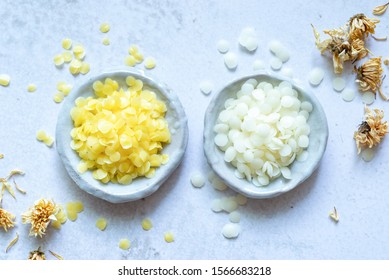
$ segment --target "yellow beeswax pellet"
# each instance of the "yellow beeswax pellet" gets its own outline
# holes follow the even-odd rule
[[[167,243],[170,243],[174,241],[174,237],[173,233],[169,232],[167,232],[164,234],[164,238]]]
[[[74,46],[73,51],[74,55],[81,54],[85,52],[85,51],[84,47],[80,44],[78,44]]]
[[[84,75],[88,73],[90,70],[90,64],[85,62],[83,62],[80,69],[80,73]]]
[[[67,50],[71,49],[72,45],[72,40],[68,38],[66,38],[62,40],[62,47]]]
[[[144,62],[144,65],[146,69],[151,69],[155,68],[156,64],[156,62],[154,58],[152,57],[147,57]]]
[[[64,94],[61,92],[56,93],[53,97],[53,100],[57,103],[58,103],[62,102],[64,98]]]
[[[130,45],[130,46],[128,50],[128,53],[131,55],[133,55],[137,53],[138,53],[139,49],[137,45],[134,44]]]
[[[79,213],[83,211],[84,209],[83,203],[79,201],[75,201],[77,202],[69,202],[66,204],[66,208],[67,212],[74,212]]]
[[[35,92],[37,88],[38,87],[34,84],[29,84],[27,87],[27,91],[30,92]]]
[[[66,51],[62,53],[62,57],[63,57],[65,63],[67,63],[71,62],[73,58],[73,54],[69,51]]]
[[[39,141],[42,141],[47,138],[47,135],[45,131],[44,130],[41,130],[37,131],[36,135],[36,139]]]
[[[142,54],[138,52],[134,54],[133,55],[133,56],[135,59],[137,63],[141,63],[144,59],[144,58],[143,54]]]
[[[82,62],[81,61],[77,59],[73,59],[70,64],[69,69],[70,73],[74,75],[75,75],[79,74],[82,66]]]
[[[64,59],[62,55],[63,54],[57,54],[59,55],[55,55],[53,60],[55,65],[55,66],[59,67],[63,65],[64,63]]]
[[[102,23],[100,26],[100,30],[102,33],[106,33],[110,31],[110,25],[107,23]]]
[[[52,146],[54,142],[54,138],[50,136],[47,136],[44,140],[43,138],[43,142],[47,145],[46,146],[50,147]]]
[[[127,66],[131,66],[131,67],[136,65],[137,62],[134,56],[130,55],[128,57],[127,55],[125,59],[125,63]]]
[[[106,37],[102,39],[102,40],[103,45],[107,45],[105,46],[110,45],[110,41],[109,38]]]
[[[103,231],[105,230],[107,226],[107,222],[106,219],[102,218],[99,218],[96,222],[96,226],[99,230]]]
[[[129,86],[134,86],[136,81],[136,79],[132,76],[128,76],[126,79],[126,84]]]
[[[131,244],[129,240],[127,239],[121,239],[119,242],[119,248],[123,250],[127,250],[129,249]]]
[[[6,74],[0,74],[0,85],[3,86],[8,86],[10,82],[10,76]]]
[[[51,222],[52,227],[54,227],[56,229],[60,229],[61,227],[61,223],[57,220],[55,220]]]
[[[68,219],[74,222],[78,217],[78,213],[74,211],[69,212],[68,210],[67,215]]]
[[[150,219],[148,218],[144,218],[146,219],[143,219],[141,223],[143,230],[146,230],[147,231],[151,229],[152,227],[152,223]]]
[[[0,152],[0,159],[3,159],[4,158],[4,154],[1,154]]]

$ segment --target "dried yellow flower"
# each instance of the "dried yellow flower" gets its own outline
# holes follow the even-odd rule
[[[365,47],[364,41],[360,39],[356,38],[356,40],[350,40],[349,35],[345,27],[337,29],[329,30],[325,30],[322,32],[332,37],[321,41],[320,39],[320,35],[313,25],[312,26],[315,37],[315,42],[316,46],[322,54],[326,51],[328,51],[332,54],[333,60],[334,72],[339,74],[343,72],[343,63],[350,60],[352,61],[361,59],[367,55],[368,51]]]
[[[6,231],[10,228],[14,227],[15,224],[14,219],[15,221],[15,216],[11,213],[1,208],[0,209],[0,227],[4,227],[2,228]]]
[[[383,5],[377,6],[377,7],[373,9],[373,14],[376,15],[380,15],[384,14],[388,7],[389,3],[389,2]]]
[[[30,236],[38,236],[42,237],[44,235],[47,228],[51,220],[56,220],[55,216],[58,212],[60,208],[52,201],[45,199],[40,199],[39,201],[35,202],[34,206],[32,206],[29,210],[22,214],[22,223],[31,223]]]
[[[44,252],[40,251],[40,246],[37,250],[30,252],[28,260],[46,260],[46,258]]]
[[[349,37],[353,40],[358,38],[363,40],[364,39],[370,34],[374,34],[376,25],[380,22],[380,20],[373,18],[369,18],[364,15],[365,14],[357,14],[350,18],[350,19],[348,23],[350,28]]]
[[[383,93],[381,89],[382,82],[382,78],[383,70],[381,64],[381,56],[376,58],[371,58],[361,66],[358,68],[354,65],[354,70],[357,74],[357,78],[356,80],[359,84],[359,89],[364,92],[368,91],[372,91],[375,93],[378,91],[384,100],[389,100]]]
[[[365,110],[365,120],[359,126],[358,131],[354,132],[354,137],[357,146],[358,154],[361,152],[361,147],[366,147],[371,148],[379,144],[384,137],[388,132],[388,125],[387,121],[383,122],[382,120],[384,116],[384,110],[374,109],[374,113],[366,105]]]

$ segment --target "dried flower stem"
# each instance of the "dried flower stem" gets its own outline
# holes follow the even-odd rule
[[[50,253],[59,260],[64,260],[63,257],[55,253],[50,250],[49,251]]]
[[[10,243],[7,247],[5,251],[7,253],[11,247],[15,245],[19,238],[18,232],[17,234],[16,232],[16,236]]]
[[[338,213],[336,207],[334,207],[333,212],[330,212],[329,215],[330,218],[337,223],[338,221],[339,223],[339,218]]]
[[[380,15],[384,14],[388,7],[389,3],[389,2],[383,5],[377,6],[377,7],[373,9],[373,14],[376,15]]]

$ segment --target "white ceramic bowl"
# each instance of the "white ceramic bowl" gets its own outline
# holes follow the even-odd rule
[[[219,92],[212,99],[206,111],[204,125],[204,149],[205,155],[209,164],[216,174],[232,189],[248,197],[257,199],[274,197],[287,192],[293,189],[309,177],[317,167],[325,151],[328,137],[328,127],[325,114],[317,98],[305,90],[298,86],[290,79],[275,75],[263,72],[243,77],[229,83]],[[292,180],[286,180],[282,176],[272,181],[267,186],[259,187],[245,179],[239,179],[234,175],[235,167],[224,161],[224,152],[217,147],[214,142],[214,138],[216,134],[213,130],[214,125],[216,124],[219,113],[224,109],[224,104],[227,99],[232,97],[236,98],[236,93],[249,78],[254,78],[259,82],[264,81],[272,83],[273,85],[278,84],[282,81],[289,81],[298,92],[300,101],[308,101],[312,103],[313,109],[308,120],[311,130],[310,137],[310,143],[308,149],[309,155],[307,160],[303,162],[294,161],[290,167],[292,174]]]
[[[81,85],[73,90],[70,95],[66,97],[59,114],[56,130],[56,142],[57,150],[69,175],[81,189],[95,196],[113,203],[118,203],[136,200],[143,198],[155,192],[179,165],[183,157],[186,147],[188,139],[188,135],[187,118],[183,108],[177,96],[165,85],[145,75],[143,71],[134,69],[130,71],[125,70],[106,72],[91,78]],[[103,81],[107,78],[111,78],[117,81],[120,86],[126,86],[125,79],[130,75],[138,79],[142,80],[145,88],[153,90],[159,99],[165,102],[168,109],[165,117],[168,123],[171,134],[171,143],[167,145],[163,149],[163,153],[169,154],[169,160],[167,164],[163,165],[156,169],[155,177],[150,179],[143,177],[135,178],[131,184],[125,185],[110,183],[104,184],[92,177],[92,172],[88,171],[82,174],[77,171],[77,166],[80,160],[78,154],[70,147],[71,139],[70,133],[74,126],[70,114],[70,112],[74,105],[75,100],[79,97],[83,97],[94,96],[92,85],[95,81],[99,80]]]

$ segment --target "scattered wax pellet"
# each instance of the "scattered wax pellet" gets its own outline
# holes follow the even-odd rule
[[[223,210],[221,204],[221,199],[214,199],[211,204],[211,210],[214,212],[221,212]]]
[[[137,63],[141,63],[144,59],[143,54],[139,53],[135,53],[134,55],[133,53],[133,56],[135,59]]]
[[[81,201],[77,201],[75,202],[74,203],[74,210],[78,213],[82,212],[84,210],[84,206],[82,202]]]
[[[265,69],[266,66],[265,63],[261,60],[258,59],[254,61],[253,64],[253,70],[258,71],[256,70],[261,70]]]
[[[164,235],[164,240],[168,243],[170,243],[174,241],[174,236],[172,232],[166,232]]]
[[[324,70],[320,68],[316,67],[311,70],[308,76],[308,80],[311,85],[315,86],[319,85],[322,81],[324,77]]]
[[[72,40],[68,38],[66,38],[62,40],[62,47],[67,50],[71,49],[72,45]]]
[[[63,54],[57,54],[59,55],[55,55],[53,60],[55,65],[55,66],[59,67],[63,65],[64,63],[64,59],[62,55]]]
[[[279,70],[281,69],[283,64],[282,65],[282,61],[277,57],[273,57],[270,61],[270,65],[273,70]]]
[[[41,130],[37,131],[36,135],[36,139],[39,141],[42,141],[47,138],[47,135],[45,131],[44,130]]]
[[[62,57],[63,57],[65,63],[67,63],[71,62],[73,58],[73,54],[69,51],[66,51],[62,53]]]
[[[10,82],[10,76],[7,74],[0,74],[0,85],[6,87],[4,86],[8,86]]]
[[[68,219],[74,222],[77,218],[78,217],[78,213],[74,211],[70,211],[70,213],[68,210],[67,215]]]
[[[258,44],[258,41],[256,32],[254,28],[250,27],[245,27],[241,32],[238,40],[240,45],[245,48],[249,51],[253,51],[257,48]]]
[[[130,46],[128,50],[128,53],[132,55],[136,54],[137,52],[138,54],[139,49],[137,45],[134,44],[130,45]]]
[[[106,219],[102,218],[99,218],[96,222],[96,226],[99,230],[103,231],[105,230],[107,226],[107,222]]]
[[[200,83],[200,89],[203,94],[208,95],[212,92],[213,88],[213,83],[210,81],[209,80],[205,80]]]
[[[137,61],[133,55],[128,55],[128,57],[127,55],[125,59],[125,63],[127,66],[131,66],[131,67],[136,65],[137,63]]]
[[[61,92],[56,93],[53,97],[53,100],[57,103],[58,103],[62,102],[64,98],[64,94]]]
[[[229,42],[226,40],[222,39],[217,42],[217,49],[220,53],[224,53],[228,52],[229,48]]]
[[[367,92],[362,93],[362,102],[367,105],[368,105],[372,104],[375,100],[376,96],[374,95],[376,94],[370,91],[369,91]]]
[[[212,181],[212,185],[216,190],[220,191],[224,191],[228,188],[226,184],[218,177],[215,176],[214,180]]]
[[[351,89],[347,88],[342,91],[342,99],[347,102],[348,102],[352,101],[355,97],[355,91]]]
[[[29,84],[27,87],[27,91],[30,92],[35,92],[37,88],[38,87],[34,84]]]
[[[374,158],[375,154],[375,150],[370,148],[365,148],[367,149],[362,150],[361,155],[362,159],[367,162],[371,161]]]
[[[3,159],[4,158],[4,154],[1,154],[0,152],[0,159]]]
[[[106,46],[110,45],[110,41],[109,38],[106,37],[102,39],[102,40],[103,45],[107,45]]]
[[[235,201],[234,197],[225,197],[221,199],[221,206],[223,210],[229,213],[230,213],[236,210],[238,207],[239,206],[237,202]]]
[[[51,222],[52,227],[54,227],[56,229],[60,229],[61,227],[61,222],[57,221],[59,220],[55,220]]]
[[[228,52],[228,53],[224,55],[224,62],[227,68],[231,70],[235,69],[238,65],[238,58],[236,54],[232,52]]]
[[[230,222],[235,223],[239,223],[240,221],[240,213],[238,211],[234,211],[230,213],[229,214],[229,218]]]
[[[50,136],[46,136],[48,137],[43,140],[43,141],[46,145],[46,146],[50,147],[52,146],[54,142],[54,138]]]
[[[106,33],[110,31],[110,25],[107,23],[102,23],[100,26],[100,30],[102,33]]]
[[[121,239],[119,242],[119,248],[123,250],[127,250],[129,249],[131,244],[129,240],[127,239]]]
[[[345,87],[346,83],[344,79],[340,77],[337,77],[333,80],[332,85],[334,89],[334,90],[339,92],[343,90]]]
[[[151,69],[155,68],[156,64],[156,62],[154,58],[152,57],[147,57],[144,61],[144,65],[146,69]]]
[[[234,223],[229,223],[225,225],[224,225],[222,229],[222,233],[224,237],[229,239],[231,238],[235,238],[239,235],[240,231],[240,227],[238,224]]]
[[[199,188],[203,187],[205,183],[205,177],[199,172],[194,172],[193,174],[192,172],[190,179],[191,183],[194,187]]]
[[[74,75],[75,75],[79,74],[82,66],[82,62],[81,61],[77,59],[73,59],[70,64],[69,69],[70,73]]]
[[[90,64],[85,62],[83,62],[80,69],[80,73],[84,75],[88,73],[90,70]]]
[[[239,204],[237,205],[242,205],[240,206],[247,204],[248,198],[241,194],[237,194],[235,198],[235,201]]]
[[[144,230],[148,231],[149,230],[153,227],[151,220],[147,218],[146,218],[142,220],[141,225],[143,229]]]

